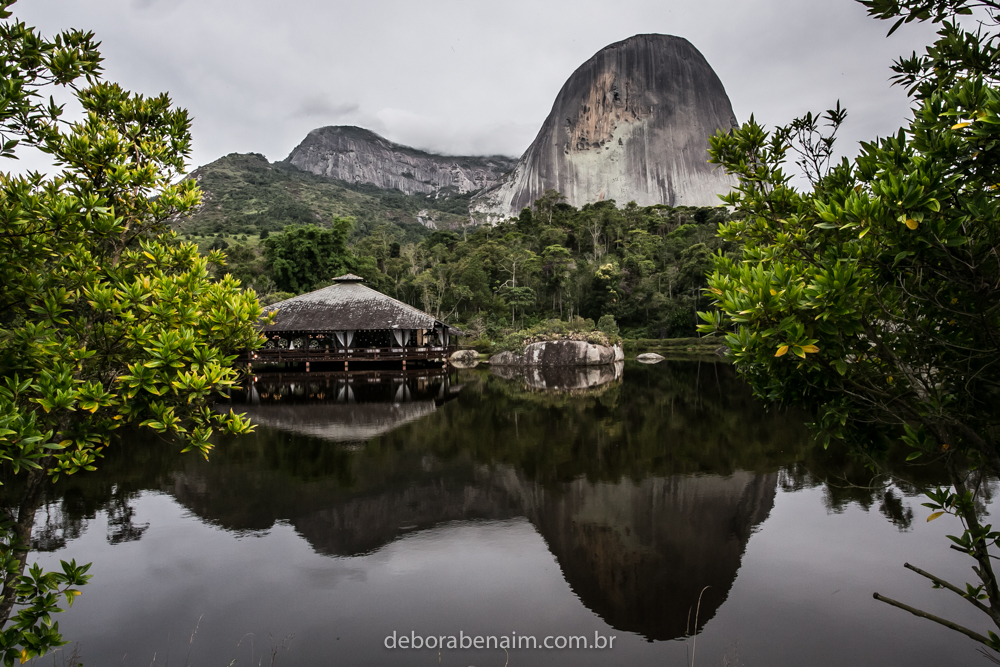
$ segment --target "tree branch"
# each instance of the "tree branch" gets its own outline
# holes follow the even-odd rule
[[[961,596],[986,614],[990,614],[990,609],[978,601],[972,598],[968,597],[966,592],[944,580],[939,578],[908,563],[904,563],[904,567],[921,575],[929,579],[938,585],[954,592]]]
[[[930,620],[951,629],[966,635],[976,641],[989,646],[990,640],[986,637],[969,629],[955,623],[881,595],[875,591],[873,598],[906,611],[916,616]]]

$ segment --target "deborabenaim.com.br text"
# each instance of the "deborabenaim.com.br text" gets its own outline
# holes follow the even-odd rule
[[[586,635],[550,635],[540,639],[533,636],[514,633],[507,635],[466,635],[463,630],[457,635],[419,635],[412,631],[408,634],[399,634],[395,631],[386,637],[383,645],[388,649],[429,649],[433,650],[448,649],[485,649],[489,648],[508,649],[611,649],[616,636],[604,636],[595,631],[592,638]]]

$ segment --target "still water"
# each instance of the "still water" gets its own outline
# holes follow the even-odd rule
[[[986,664],[970,640],[871,599],[874,590],[985,631],[972,607],[901,567],[907,561],[952,581],[967,581],[970,561],[948,548],[949,516],[928,524],[919,491],[943,480],[934,469],[889,463],[890,482],[873,486],[863,465],[812,446],[801,414],[763,409],[723,362],[668,361],[651,367],[634,363],[598,370],[501,376],[482,369],[438,375],[325,376],[321,374],[262,377],[234,402],[259,424],[254,435],[219,442],[208,462],[142,436],[130,437],[108,454],[99,471],[54,484],[38,517],[34,556],[46,566],[68,558],[93,562],[93,579],[72,609],[57,620],[86,665],[248,665],[385,665],[803,665],[899,665]],[[589,648],[447,649],[449,638],[477,637],[521,646],[583,635]],[[445,648],[399,648],[400,636],[445,643]],[[395,632],[397,648],[385,648]]]

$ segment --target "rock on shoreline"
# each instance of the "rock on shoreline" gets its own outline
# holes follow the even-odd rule
[[[498,353],[489,359],[490,366],[596,366],[615,363],[624,359],[623,349],[617,345],[611,347],[573,340],[537,341],[526,346],[523,353],[519,354],[507,351]]]

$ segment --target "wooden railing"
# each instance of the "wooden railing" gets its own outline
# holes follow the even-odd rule
[[[444,360],[457,350],[457,346],[393,347],[321,348],[300,349],[277,348],[262,348],[252,352],[241,354],[238,360],[245,363],[307,361],[312,362],[323,361],[340,362],[363,361],[403,361],[426,360]]]

